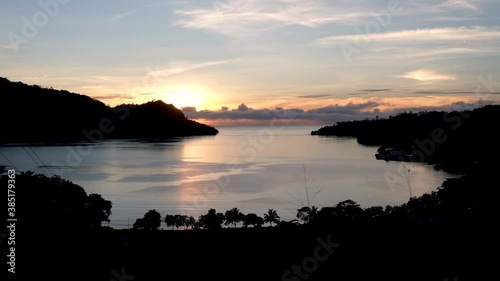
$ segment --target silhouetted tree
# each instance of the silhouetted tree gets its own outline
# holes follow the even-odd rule
[[[147,212],[142,219],[137,219],[135,223],[134,224],[134,228],[148,230],[157,230],[161,223],[161,217],[160,213],[153,209]]]
[[[297,210],[297,215],[296,215],[299,220],[303,221],[303,223],[307,223],[313,220],[315,216],[316,216],[318,212],[317,207],[314,206],[312,207],[305,206]]]
[[[199,219],[200,225],[204,228],[211,230],[220,229],[221,225],[224,221],[224,215],[221,213],[217,213],[215,209],[210,209],[206,215],[202,215]]]
[[[88,196],[87,201],[87,205],[86,207],[89,213],[90,226],[96,226],[100,227],[102,222],[105,221],[109,222],[109,217],[111,214],[112,202],[108,200],[103,199],[101,195],[93,193]]]
[[[168,228],[170,225],[172,228],[172,230],[175,226],[175,219],[174,215],[172,215],[166,214],[166,215],[164,220]]]
[[[264,220],[260,217],[258,216],[254,213],[250,213],[244,216],[246,217],[243,219],[243,223],[244,227],[248,227],[246,226],[251,225],[254,227],[261,227],[264,222]]]
[[[194,217],[190,216],[187,219],[187,225],[189,228],[190,226],[192,230],[193,229],[197,228],[196,221],[196,219]]]
[[[297,214],[296,217],[304,223],[306,223],[310,220],[309,219],[310,208],[306,206],[303,207],[297,210]]]
[[[187,229],[189,226],[190,220],[189,222],[189,217],[186,215],[182,215],[182,219],[185,231],[186,229],[187,231]]]
[[[280,218],[277,213],[276,210],[271,209],[270,208],[266,214],[264,214],[264,222],[269,222],[271,227],[272,227],[272,223],[278,223],[280,220]]]
[[[24,189],[15,191],[20,196],[26,194],[26,198],[23,198],[22,207],[18,209],[16,215],[24,220],[35,215],[40,218],[31,222],[30,226],[41,229],[50,228],[88,228],[101,227],[101,222],[108,221],[111,214],[112,203],[104,199],[98,194],[93,194],[87,195],[85,191],[82,187],[71,182],[63,179],[59,176],[48,177],[44,175],[36,174],[30,170],[26,172],[20,172],[16,177],[15,182]],[[0,177],[3,183],[7,186],[8,177],[4,175]]]
[[[182,226],[187,227],[187,221],[188,217],[184,215],[174,215],[174,224],[177,229]]]
[[[335,207],[335,211],[337,216],[342,217],[349,219],[355,219],[360,215],[363,213],[363,209],[361,208],[359,204],[358,204],[352,200],[346,200],[338,203]]]
[[[138,218],[133,225],[133,228],[136,229],[144,230],[147,229],[146,223],[145,222],[143,218]]]
[[[225,214],[225,220],[224,224],[226,225],[230,225],[231,223],[235,228],[236,226],[236,225],[244,219],[245,215],[243,213],[242,214],[238,208],[233,208],[231,209],[226,211]]]

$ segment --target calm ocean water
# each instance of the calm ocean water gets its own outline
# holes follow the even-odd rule
[[[273,127],[221,127],[218,136],[179,138],[160,142],[122,141],[107,141],[92,145],[25,147],[0,147],[0,151],[19,170],[32,170],[38,173],[57,174],[80,185],[89,193],[98,193],[113,203],[110,226],[117,228],[126,228],[150,209],[155,209],[161,213],[193,215],[197,217],[213,207],[220,213],[237,206],[244,213],[254,212],[262,216],[270,207],[276,210],[282,219],[294,219],[297,209],[304,205],[329,206],[346,199],[352,199],[364,207],[379,205],[392,205],[406,202],[409,198],[409,187],[415,197],[435,189],[447,178],[456,177],[423,164],[387,162],[374,159],[377,147],[361,146],[352,138],[323,137],[311,136],[310,131],[319,127],[292,126],[283,128]],[[4,157],[0,155],[0,165],[10,165]]]

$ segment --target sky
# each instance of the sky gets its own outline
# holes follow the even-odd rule
[[[263,124],[275,118],[285,118],[291,124],[331,124],[338,121],[384,116],[402,111],[470,109],[488,104],[500,104],[500,7],[497,0],[219,0],[140,0],[50,0],[28,1],[7,0],[0,2],[0,76],[16,81],[67,90],[93,97],[111,106],[126,103],[142,103],[153,100],[162,100],[182,109],[188,117],[214,125]]]

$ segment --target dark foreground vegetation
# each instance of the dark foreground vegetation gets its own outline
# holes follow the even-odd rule
[[[480,165],[489,165],[500,160],[500,135],[498,134],[500,118],[500,105],[489,105],[472,111],[452,112],[435,112],[403,113],[384,119],[367,120],[340,122],[334,125],[321,128],[310,134],[324,136],[341,136],[356,137],[359,144],[381,146],[379,152],[392,148],[396,148],[404,153],[401,157],[394,157],[390,160],[400,160],[424,162],[444,167],[450,171],[463,173]]]
[[[298,221],[280,221],[277,213],[271,209],[261,217],[256,214],[243,214],[235,208],[220,213],[212,209],[197,219],[181,215],[161,215],[153,209],[135,222],[134,229],[116,230],[101,226],[110,216],[112,204],[97,194],[87,195],[83,188],[57,177],[49,178],[29,172],[16,174],[16,183],[18,221],[16,227],[16,280],[295,280],[485,280],[496,279],[498,244],[498,203],[499,187],[496,172],[499,166],[486,166],[458,179],[447,179],[439,190],[412,199],[400,206],[385,206],[365,208],[350,200],[319,209],[311,206],[297,210]],[[7,186],[8,175],[1,176],[1,186]]]
[[[12,123],[2,127],[2,134],[0,134],[0,143],[13,142],[46,143],[73,142],[83,141],[90,142],[100,141],[104,139],[158,139],[170,137],[202,135],[214,135],[218,133],[215,128],[190,120],[178,109],[161,101],[152,101],[141,105],[127,104],[110,107],[99,101],[90,97],[61,90],[48,89],[35,85],[27,85],[20,82],[12,82],[0,76],[0,120],[12,120]]]

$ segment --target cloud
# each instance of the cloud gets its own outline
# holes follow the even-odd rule
[[[463,41],[469,41],[473,42],[478,41],[488,41],[500,39],[500,29],[480,26],[467,27],[463,26],[461,27],[454,27],[432,28],[424,29],[404,30],[379,33],[348,35],[339,35],[324,37],[317,40],[316,44],[320,46],[327,46],[345,43],[362,42],[379,42],[412,44],[416,42],[429,43],[437,43]]]
[[[419,91],[414,91],[412,92],[416,94],[429,95],[441,95],[445,94],[450,95],[467,95],[476,94],[476,92],[472,91],[444,91],[422,90],[417,90]]]
[[[251,110],[250,108],[243,103],[239,105],[237,110],[240,111],[246,111]]]
[[[164,67],[160,68],[160,66],[156,66],[156,70],[148,69],[146,76],[159,77],[163,78],[202,68],[219,65],[226,64],[236,60],[222,60],[220,61],[214,61],[199,63],[190,62],[178,61],[167,63]]]
[[[174,12],[182,18],[173,24],[181,27],[191,29],[201,29],[225,35],[236,36],[259,33],[264,31],[287,26],[301,26],[313,28],[333,23],[349,23],[358,22],[361,18],[369,16],[371,13],[358,11],[346,7],[340,7],[341,3],[337,3],[333,5],[327,1],[311,0],[306,1],[292,0],[218,0],[212,7],[204,8],[197,7],[184,10],[178,10]]]
[[[471,110],[488,105],[494,104],[498,104],[493,101],[487,100],[480,100],[482,99],[472,102],[463,102],[461,101],[439,106],[414,106],[397,109],[392,110],[386,113],[390,113],[391,115],[397,113],[404,111],[418,112],[427,111],[447,111],[445,112],[458,111]]]
[[[489,48],[478,48],[446,48],[429,50],[415,49],[413,48],[405,50],[399,50],[404,52],[399,55],[395,55],[395,58],[402,59],[418,59],[429,60],[442,59],[454,57],[463,57],[464,55],[468,55],[486,53],[491,54],[498,53],[498,50],[493,50]],[[398,50],[393,50],[397,52]]]
[[[109,18],[109,21],[116,21],[123,18],[131,15],[135,13],[136,12],[127,12],[119,14],[113,16]]]
[[[394,90],[395,89],[385,88],[382,88],[378,89],[366,89],[358,90],[358,92],[350,93],[347,95],[351,96],[366,95],[371,93],[388,92],[393,92]]]
[[[297,108],[253,109],[249,108],[246,110],[234,109],[228,110],[224,109],[218,110],[204,110],[198,111],[192,107],[182,109],[185,114],[191,119],[198,119],[213,125],[255,124],[268,125],[272,122],[279,122],[285,124],[331,124],[341,121],[358,120],[375,118],[376,116],[385,117],[405,111],[411,111],[415,112],[424,111],[443,111],[468,110],[487,105],[500,103],[490,100],[480,100],[462,101],[449,103],[442,105],[416,106],[393,106],[386,102],[370,100],[366,100],[358,102],[349,102],[343,105],[339,104],[330,105],[309,110],[305,110]]]
[[[387,88],[384,88],[380,89],[367,89],[359,90],[362,92],[388,92],[394,90],[392,89]]]
[[[452,22],[456,21],[475,21],[481,19],[478,17],[470,17],[472,16],[466,17],[451,16],[447,17],[436,17],[431,20],[436,21]]]
[[[142,11],[147,8],[156,8],[162,6],[166,6],[172,4],[182,4],[186,2],[184,1],[177,1],[179,2],[159,3],[149,4],[142,6],[136,8],[136,9],[111,16],[108,20],[111,21],[116,21],[121,19],[138,13]]]
[[[331,122],[334,120],[344,120],[357,119],[371,114],[375,108],[380,104],[371,100],[363,103],[348,103],[344,105],[336,104],[310,110],[305,110],[297,108],[292,108],[286,109],[279,107],[272,109],[253,109],[242,103],[235,109],[230,110],[224,107],[220,110],[204,110],[198,111],[192,107],[181,109],[190,119],[219,120],[230,120],[234,122],[245,120],[252,120],[255,122],[267,122],[274,119],[285,120],[291,123],[300,123],[306,121],[310,123],[321,123],[325,121]]]
[[[379,103],[372,101],[366,101],[368,102],[360,103],[355,104],[357,103],[350,102],[346,105],[331,105],[307,111],[309,113],[332,114],[347,114],[360,113],[367,110],[372,109],[380,105]]]
[[[459,59],[489,56],[500,54],[500,49],[492,47],[495,43],[482,44],[478,42],[474,42],[471,44],[459,42],[451,42],[447,45],[417,44],[413,44],[413,46],[404,46],[395,44],[389,46],[385,45],[372,47],[364,53],[359,52],[360,57],[356,59],[361,59],[366,63],[386,63],[390,61],[399,62],[405,62],[411,64],[441,60]],[[455,47],[451,45],[461,45],[461,47]]]
[[[315,94],[311,95],[302,95],[296,96],[297,98],[310,99],[322,98],[326,97],[330,97],[332,95],[328,94]]]
[[[440,6],[444,8],[451,9],[457,9],[468,10],[478,12],[482,11],[480,9],[475,2],[479,2],[478,1],[464,0],[448,0],[443,3]]]
[[[192,113],[196,113],[197,111],[196,107],[190,106],[186,106],[188,107],[182,107],[181,111],[182,109],[182,111],[187,114]]]
[[[352,93],[346,94],[349,96],[353,96],[366,95],[369,93],[367,92],[355,92],[357,93]]]
[[[133,95],[123,94],[109,94],[107,95],[91,95],[92,98],[97,99],[101,101],[111,100],[113,101],[118,99],[123,100],[133,100],[137,98]]]
[[[428,0],[408,0],[409,8],[407,13],[439,14],[448,13],[455,13],[459,12],[466,13],[465,17],[472,15],[477,15],[483,13],[481,9],[478,4],[481,0]]]
[[[437,81],[456,80],[456,77],[452,75],[443,73],[439,73],[431,70],[426,70],[420,69],[422,70],[417,70],[408,72],[402,75],[399,75],[395,77],[403,78],[412,79],[420,81]]]

